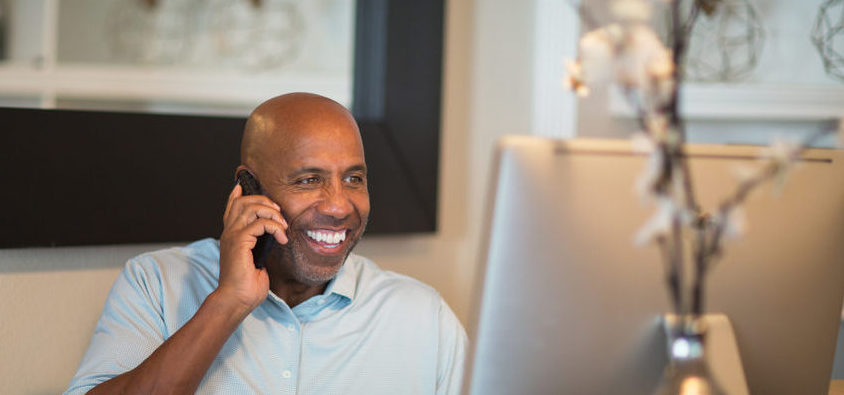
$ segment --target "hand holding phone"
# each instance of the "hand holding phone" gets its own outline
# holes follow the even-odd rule
[[[270,251],[274,247],[275,243],[274,237],[270,234],[266,233],[261,236],[259,236],[256,244],[252,251],[254,265],[258,269],[264,267],[265,261]],[[249,195],[261,195],[261,188],[256,178],[247,170],[240,170],[237,174],[237,182],[241,185],[244,196]]]

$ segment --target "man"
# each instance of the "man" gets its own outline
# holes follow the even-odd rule
[[[244,196],[240,184],[231,191],[224,214],[224,228],[219,242],[208,238],[183,247],[144,254],[129,261],[113,287],[86,354],[66,393],[194,393],[387,394],[458,393],[467,337],[456,317],[433,289],[407,277],[382,270],[365,258],[350,253],[364,231],[370,209],[363,148],[357,124],[347,110],[332,100],[312,94],[296,93],[276,97],[260,105],[249,117],[242,141],[240,170],[249,171],[260,183],[263,195]],[[251,251],[262,234],[271,234],[275,243],[262,269],[255,268]]]

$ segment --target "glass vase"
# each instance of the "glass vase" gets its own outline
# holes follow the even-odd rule
[[[665,329],[666,328],[668,361],[659,384],[654,394],[659,395],[721,395],[726,393],[723,388],[712,375],[706,353],[706,328],[701,318],[696,316],[666,316]]]

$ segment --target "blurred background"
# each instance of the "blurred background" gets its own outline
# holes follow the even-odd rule
[[[0,10],[0,106],[116,110],[243,116],[260,101],[283,92],[304,90],[323,94],[351,106],[355,11],[348,1],[264,1],[267,14],[260,14],[250,1],[2,0]],[[581,100],[563,89],[564,59],[576,57],[577,38],[586,27],[566,2],[549,0],[445,0],[443,70],[439,148],[437,232],[365,237],[356,250],[385,268],[413,276],[437,288],[465,325],[469,318],[479,256],[494,142],[504,134],[530,134],[561,138],[584,137],[628,138],[636,130],[632,113],[612,91],[597,91]],[[844,84],[824,67],[823,54],[811,40],[824,1],[765,0],[753,2],[754,20],[736,10],[734,36],[723,37],[730,47],[725,55],[717,50],[725,45],[707,44],[693,54],[716,65],[737,64],[725,71],[704,67],[685,88],[685,108],[692,142],[767,144],[772,136],[798,137],[822,128],[835,128],[844,108]],[[186,239],[160,244],[3,249],[0,255],[0,393],[55,394],[66,387],[86,347],[110,285],[128,257],[153,249],[186,243]],[[844,378],[844,327],[842,323],[834,377]],[[843,38],[831,41],[832,47],[844,52]]]

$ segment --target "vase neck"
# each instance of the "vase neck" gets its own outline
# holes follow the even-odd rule
[[[669,342],[669,357],[673,360],[681,361],[684,360],[700,359],[704,357],[704,346],[703,335],[698,333],[692,333],[694,334],[680,332],[672,337]]]

